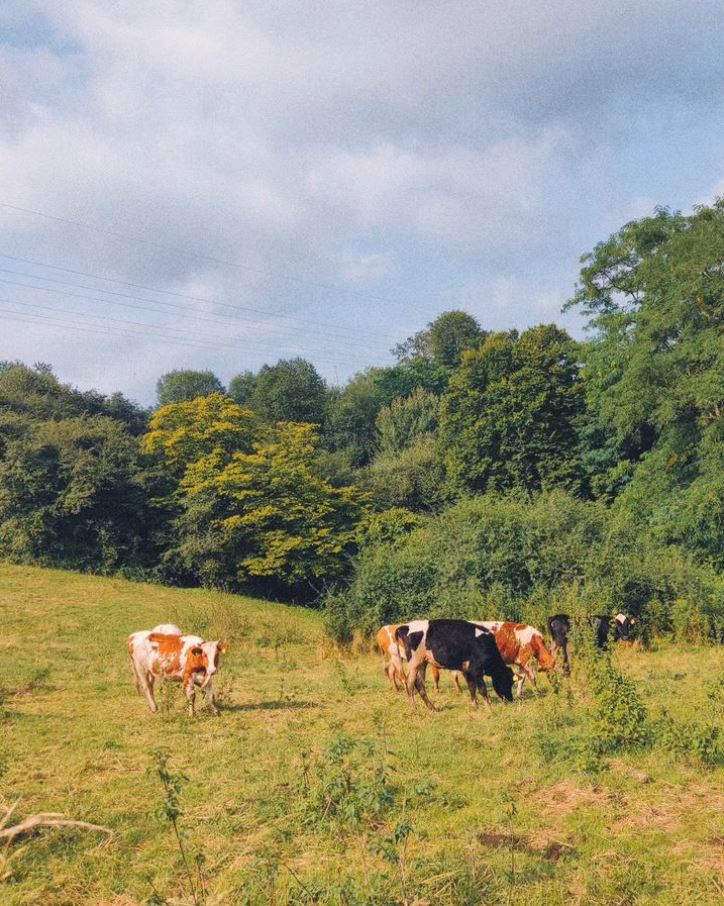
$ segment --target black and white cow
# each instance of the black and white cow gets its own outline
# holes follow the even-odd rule
[[[558,614],[548,618],[548,626],[553,642],[551,650],[555,657],[560,649],[563,653],[563,658],[566,669],[570,668],[568,653],[568,641],[571,625],[570,617],[565,614]],[[600,650],[607,650],[612,618],[606,615],[593,615],[588,617],[589,622],[595,633],[595,643]],[[635,618],[619,612],[613,619],[615,641],[631,641],[633,627],[636,622]]]
[[[408,662],[407,690],[411,705],[415,707],[414,694],[416,688],[429,710],[436,711],[426,692],[424,680],[427,664],[443,669],[462,672],[466,680],[474,707],[478,707],[477,690],[481,692],[488,706],[490,702],[484,678],[485,673],[491,677],[493,688],[500,698],[512,702],[513,672],[504,662],[496,644],[494,633],[487,629],[464,620],[439,619],[435,620],[416,620],[400,626],[396,631],[396,638],[404,646]]]

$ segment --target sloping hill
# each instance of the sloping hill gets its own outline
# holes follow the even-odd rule
[[[0,868],[2,903],[130,906],[150,901],[193,902],[171,825],[159,814],[164,798],[153,752],[167,749],[171,771],[185,774],[180,796],[185,843],[196,878],[195,853],[202,853],[207,903],[472,904],[687,904],[720,902],[716,877],[721,796],[717,796],[716,774],[659,748],[601,764],[587,764],[580,754],[584,715],[576,689],[555,696],[549,689],[507,708],[496,701],[491,714],[475,714],[444,679],[440,714],[410,713],[405,701],[387,691],[378,654],[340,657],[326,644],[318,614],[246,598],[194,590],[177,590],[36,568],[0,566],[2,729],[0,764],[3,806],[17,803],[16,817],[48,810],[109,826],[116,832],[108,845],[93,832],[44,830]],[[170,621],[210,638],[222,636],[232,643],[219,680],[222,716],[214,719],[202,706],[195,722],[187,720],[180,690],[170,684],[159,697],[162,712],[152,716],[134,690],[124,641],[130,631]],[[654,652],[618,652],[623,669],[635,678],[653,714],[665,707],[684,721],[715,714],[711,690],[722,655],[713,649],[685,650],[662,646]]]

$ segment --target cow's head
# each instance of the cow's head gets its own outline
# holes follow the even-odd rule
[[[623,641],[632,641],[633,628],[636,622],[636,618],[627,615],[621,612],[614,617],[615,625],[615,639]]]
[[[531,639],[530,644],[541,671],[545,672],[562,669],[557,665],[555,657],[547,647],[541,633],[535,633]]]
[[[500,666],[495,669],[491,672],[491,678],[494,690],[499,697],[508,701],[513,701],[513,696],[512,692],[514,681],[514,675],[512,669],[501,662]]]
[[[203,641],[199,647],[202,650],[205,663],[204,668],[206,675],[202,685],[206,686],[211,679],[219,669],[221,656],[227,652],[229,648],[228,644],[220,642],[218,639],[213,641]]]

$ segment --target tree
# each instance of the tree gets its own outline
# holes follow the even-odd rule
[[[248,405],[256,383],[256,376],[252,371],[246,370],[232,377],[229,383],[228,394],[237,404],[244,406]]]
[[[222,393],[215,393],[162,407],[153,414],[149,426],[149,430],[142,440],[143,452],[160,457],[173,475],[181,478],[191,464],[206,456],[214,456],[217,462],[227,462],[234,453],[251,451],[253,442],[259,439],[262,431],[258,418],[248,409],[244,409]]]
[[[184,512],[181,521],[180,554],[204,583],[236,587],[262,576],[289,590],[313,586],[317,581],[330,579],[344,572],[355,538],[355,525],[362,511],[363,495],[353,487],[334,488],[316,473],[314,465],[318,440],[317,429],[308,423],[279,423],[249,452],[236,452],[228,460],[211,453],[190,464],[180,483]]]
[[[32,421],[54,420],[85,415],[104,415],[123,422],[134,435],[144,432],[147,422],[147,412],[128,400],[121,393],[114,393],[109,397],[94,391],[80,391],[59,381],[48,364],[38,363],[31,368],[19,362],[0,362],[0,413],[24,414]]]
[[[552,324],[530,329],[519,336],[514,332],[489,335],[479,348],[466,353],[443,398],[441,412],[441,433],[449,472],[456,486],[477,492],[519,489],[533,492],[555,483],[576,487],[579,463],[578,423],[584,411],[583,385],[580,379],[576,345],[564,331]]]
[[[379,440],[377,424],[377,418],[383,408],[392,404],[396,399],[410,396],[419,388],[439,394],[447,383],[448,373],[425,360],[417,359],[412,362],[391,367],[373,367],[355,375],[342,390],[331,391],[328,398],[328,412],[323,438],[325,446],[334,451],[346,450],[352,464],[357,467],[365,465],[373,459],[378,449]]]
[[[252,391],[248,399],[248,405],[264,419],[270,423],[281,421],[301,422],[322,425],[325,414],[327,389],[324,381],[311,363],[300,357],[288,360],[281,360],[272,366],[264,365],[256,377]]]
[[[438,439],[433,434],[424,434],[400,451],[389,451],[380,453],[363,473],[359,483],[371,493],[374,506],[381,510],[393,507],[402,507],[415,512],[439,511],[450,499],[447,486],[444,462]]]
[[[56,420],[15,422],[16,432],[6,438],[0,463],[0,554],[19,561],[31,560],[70,567],[109,571],[123,567],[141,566],[150,567],[158,553],[154,532],[159,520],[149,509],[137,441],[123,423],[104,416],[83,416]]]
[[[190,400],[214,393],[224,393],[224,387],[218,378],[210,371],[180,370],[174,370],[163,375],[157,382],[157,399],[159,407]]]
[[[618,496],[618,506],[667,542],[677,541],[724,565],[724,508],[722,504],[722,451],[724,437],[724,200],[685,216],[660,209],[653,216],[628,224],[585,256],[577,293],[569,305],[580,307],[589,317],[589,326],[595,333],[584,360],[591,418],[586,463],[594,490],[609,499]]]
[[[380,451],[384,453],[399,453],[410,446],[423,435],[435,433],[438,425],[439,401],[437,396],[418,387],[410,396],[396,399],[380,410],[376,422]]]
[[[346,451],[352,465],[358,467],[367,463],[374,457],[377,447],[376,418],[383,404],[383,399],[373,369],[354,376],[342,390],[333,390],[330,394],[324,436],[325,446],[334,451]]]
[[[453,369],[458,365],[464,351],[475,348],[481,341],[485,335],[477,321],[470,315],[458,309],[443,313],[436,319],[428,324],[426,329],[415,334],[399,345],[393,350],[399,361],[408,363],[418,359],[425,359],[434,364],[446,369]]]

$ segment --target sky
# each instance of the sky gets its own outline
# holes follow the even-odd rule
[[[629,220],[651,213],[657,204],[684,211],[724,193],[724,5],[718,0],[596,0],[400,2],[176,0],[5,0],[0,9],[0,359],[50,362],[61,380],[152,404],[159,375],[175,368],[209,368],[225,381],[238,372],[302,354],[332,385],[369,366],[392,363],[390,348],[446,310],[462,307],[490,331],[556,321],[580,337],[583,325],[575,312],[560,312],[575,286],[580,256]]]

